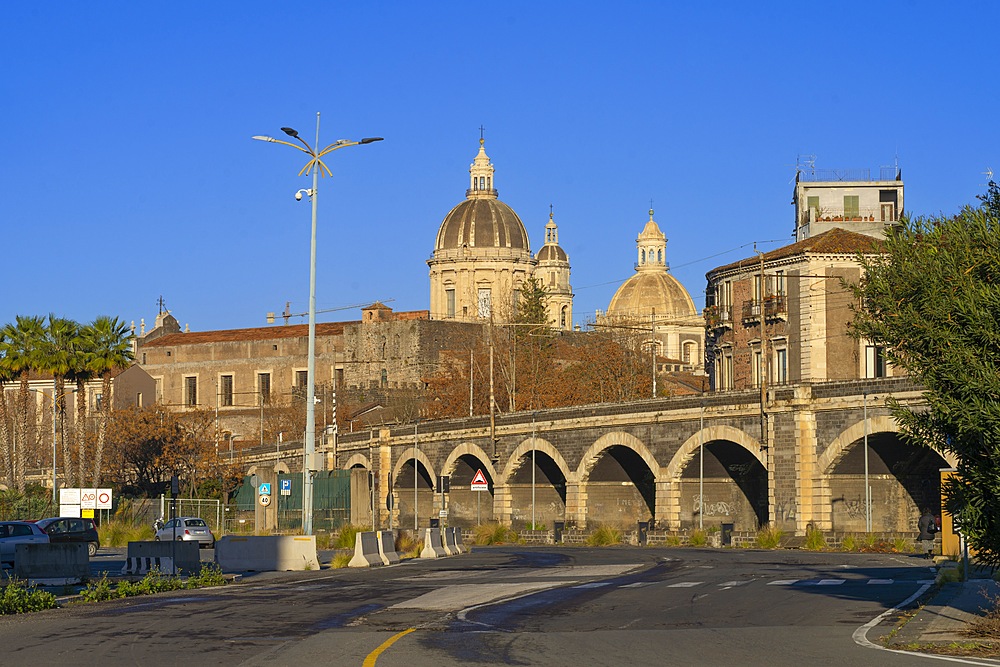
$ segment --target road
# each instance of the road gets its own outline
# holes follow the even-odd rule
[[[10,664],[190,665],[250,665],[323,664],[388,667],[488,664],[521,665],[856,665],[889,666],[925,663],[925,659],[862,647],[851,638],[857,628],[912,595],[933,576],[925,561],[910,556],[749,550],[511,547],[476,548],[472,554],[375,569],[256,574],[228,587],[171,593],[99,604],[73,604],[57,610],[0,618],[0,643]],[[868,632],[870,640],[890,630],[883,625]],[[115,553],[103,553],[96,561],[114,562]]]

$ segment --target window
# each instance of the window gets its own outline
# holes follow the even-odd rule
[[[657,254],[657,261],[659,264],[663,264],[663,251],[658,249]]]
[[[233,406],[233,375],[225,375],[220,377],[220,402],[222,406],[229,407]]]
[[[555,286],[555,277],[556,275],[554,271],[550,272],[549,273],[549,285],[551,286]]]
[[[93,393],[93,400],[94,410],[98,412],[102,411],[103,403],[103,397],[101,393]]]
[[[137,392],[135,405],[140,408],[143,407],[142,397],[142,393],[141,392]]]
[[[568,310],[566,306],[563,306],[560,312],[560,327],[565,329],[567,326],[567,312]]]
[[[788,380],[787,371],[787,350],[782,348],[775,351],[775,380],[777,384],[787,384]]]
[[[258,373],[258,389],[260,402],[264,404],[269,404],[271,399],[271,378],[270,373]]]
[[[197,377],[195,376],[185,377],[185,404],[190,407],[197,406],[198,403],[197,398]]]
[[[784,271],[776,271],[774,278],[774,294],[780,296],[785,295],[785,275]]]
[[[809,212],[809,217],[814,220],[819,218],[819,196],[807,196],[807,209]]]
[[[335,371],[335,387],[337,388],[341,387],[344,381],[344,368],[336,368]]]
[[[308,382],[308,370],[299,370],[295,372],[295,382],[297,387],[301,389],[306,389]]]
[[[760,387],[763,370],[761,351],[759,349],[754,351],[753,362],[753,369],[754,387]]]
[[[844,195],[844,216],[846,220],[860,216],[859,200],[859,196],[855,195]]]
[[[382,369],[380,375],[380,379],[381,387],[385,388],[388,386],[387,369]]]
[[[455,289],[446,289],[446,300],[447,318],[454,318],[456,310],[455,293]]]
[[[480,288],[478,291],[478,316],[482,318],[488,318],[491,314],[491,288]]]
[[[692,364],[694,355],[695,344],[689,341],[684,343],[683,348],[682,357],[683,361],[687,364]]]
[[[870,345],[866,347],[866,359],[865,378],[878,378],[887,377],[885,356],[883,347]]]

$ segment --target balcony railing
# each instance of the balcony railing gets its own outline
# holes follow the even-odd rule
[[[787,315],[787,302],[785,294],[765,297],[763,305],[765,317],[771,319],[783,317]],[[756,322],[760,320],[761,310],[761,302],[758,300],[748,300],[743,303],[742,310],[742,318],[743,322]]]
[[[728,305],[713,305],[706,308],[704,312],[704,316],[708,327],[713,328],[731,327],[732,321],[732,308]]]

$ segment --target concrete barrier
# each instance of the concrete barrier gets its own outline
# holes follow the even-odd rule
[[[215,550],[215,561],[225,572],[264,571],[279,571],[321,569],[317,557],[315,536],[226,536],[217,540]]]
[[[174,562],[172,558],[168,557],[127,557],[126,562],[121,571],[121,575],[145,575],[154,570],[158,571],[162,574],[170,575],[174,574]],[[177,574],[183,573],[182,569],[178,568]]]
[[[121,574],[144,574],[154,567],[140,563],[140,559],[159,559],[159,569],[161,573],[173,573],[173,565],[177,566],[177,572],[181,574],[197,574],[200,570],[201,566],[199,546],[197,542],[189,541],[137,541],[127,543],[127,563]],[[126,571],[129,567],[129,561],[134,560],[137,571]]]
[[[350,567],[363,567],[382,566],[383,562],[380,554],[380,550],[377,532],[358,532],[356,535],[356,543],[354,555],[347,565]]]
[[[86,543],[27,543],[15,545],[14,574],[21,579],[47,579],[51,578],[70,579],[80,579],[90,576],[88,548]]]
[[[382,560],[385,565],[397,564],[402,560],[395,549],[395,531],[391,530],[378,531],[378,539],[379,553]]]
[[[425,531],[425,542],[423,550],[421,551],[420,558],[436,558],[448,555],[442,543],[441,528],[427,528]]]
[[[445,545],[452,555],[458,555],[464,553],[465,550],[462,544],[462,540],[461,529],[457,527],[449,527],[445,529]]]

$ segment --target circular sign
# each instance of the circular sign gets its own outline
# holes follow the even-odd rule
[[[106,492],[100,492],[97,499],[98,503],[106,504],[110,502],[110,495]]]
[[[261,495],[259,498],[259,503],[263,506],[265,507],[269,505],[271,501],[271,496],[269,495]]]

